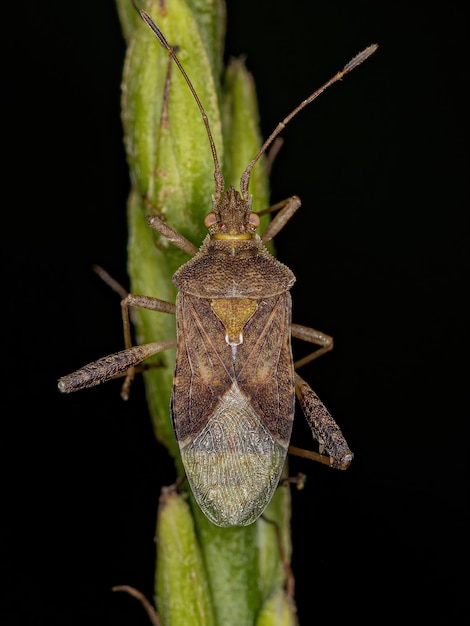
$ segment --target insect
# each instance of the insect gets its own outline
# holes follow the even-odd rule
[[[301,205],[299,198],[294,196],[268,209],[277,212],[264,232],[258,236],[259,215],[253,211],[249,185],[252,168],[290,120],[328,88],[374,53],[377,46],[371,45],[356,56],[339,72],[294,109],[273,131],[241,176],[239,192],[232,186],[226,189],[209,123],[202,104],[176,54],[150,16],[136,7],[140,14],[181,72],[196,102],[205,124],[214,163],[215,191],[212,200],[212,211],[204,218],[208,233],[199,249],[155,215],[147,217],[148,225],[193,257],[176,271],[172,279],[178,291],[175,304],[147,296],[129,294],[122,300],[126,349],[93,362],[59,380],[59,391],[66,393],[93,386],[118,376],[125,376],[122,394],[127,398],[136,367],[153,354],[177,346],[176,359],[170,405],[171,417],[188,482],[200,507],[212,523],[224,527],[249,525],[257,520],[269,503],[279,483],[289,446],[293,423],[296,395],[320,449],[319,453],[309,453],[317,460],[339,469],[346,469],[354,457],[336,422],[313,390],[296,372],[296,368],[330,350],[333,344],[331,337],[312,329],[292,323],[290,290],[295,281],[292,271],[269,253],[265,244],[279,232]],[[129,312],[132,306],[176,315],[177,334],[175,339],[136,346],[131,346]],[[294,365],[291,346],[291,336],[318,345],[316,350]]]

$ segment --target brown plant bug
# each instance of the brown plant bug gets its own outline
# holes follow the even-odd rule
[[[354,57],[344,68],[297,106],[272,132],[241,176],[239,193],[232,186],[226,189],[206,113],[192,84],[174,51],[149,15],[136,7],[138,11],[181,72],[197,104],[205,124],[214,163],[215,192],[212,199],[212,211],[204,218],[208,233],[199,249],[155,215],[147,217],[148,225],[192,257],[172,277],[178,292],[175,304],[147,296],[127,294],[122,301],[126,349],[93,362],[59,380],[59,391],[67,393],[99,384],[115,377],[125,375],[122,394],[126,399],[136,366],[152,355],[176,346],[177,352],[171,399],[171,417],[187,478],[199,506],[211,522],[223,527],[248,525],[256,521],[268,505],[279,483],[289,446],[293,422],[296,395],[320,449],[319,454],[290,448],[292,452],[306,456],[339,469],[346,469],[354,457],[335,421],[313,390],[295,370],[333,348],[332,338],[313,329],[291,323],[291,288],[295,280],[293,273],[269,253],[265,246],[284,226],[301,205],[299,198],[294,196],[264,211],[277,213],[264,232],[258,236],[259,214],[252,212],[252,200],[248,192],[251,170],[289,121],[323,92],[375,52],[377,45],[371,45]],[[131,346],[129,311],[131,307],[142,307],[153,311],[176,314],[177,339]],[[292,355],[291,336],[319,346],[315,351],[294,364]]]

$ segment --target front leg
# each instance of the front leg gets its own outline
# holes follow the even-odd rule
[[[157,231],[177,247],[185,252],[190,256],[195,256],[199,249],[191,242],[182,235],[172,228],[157,215],[151,215],[147,217],[147,221],[150,227]]]
[[[269,213],[279,211],[261,235],[261,241],[265,244],[275,237],[280,232],[287,222],[295,213],[301,205],[300,199],[296,196],[292,196],[292,197],[282,201],[264,210],[257,213],[257,215],[262,216]]]

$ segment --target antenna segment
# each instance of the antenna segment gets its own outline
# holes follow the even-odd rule
[[[254,166],[279,134],[294,117],[332,85],[340,80],[373,54],[378,48],[378,44],[372,44],[353,57],[340,71],[304,100],[281,121],[270,135],[242,174],[240,181],[240,192],[242,197],[247,199],[251,172]],[[169,44],[160,30],[148,13],[138,8],[134,0],[132,0],[133,6],[150,28],[161,44],[168,52],[172,60],[174,61],[186,82],[193,96],[200,111],[207,133],[214,163],[215,195],[216,199],[220,198],[225,189],[225,185],[207,115],[203,106],[187,74],[173,49]]]

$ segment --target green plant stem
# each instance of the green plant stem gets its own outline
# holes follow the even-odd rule
[[[179,72],[150,30],[129,8],[130,0],[117,0],[118,10],[128,47],[123,78],[122,113],[125,143],[132,183],[128,206],[129,245],[128,264],[132,292],[174,302],[176,293],[170,277],[189,257],[151,229],[146,222],[146,215],[153,210],[163,216],[169,225],[199,247],[206,233],[202,220],[211,209],[211,197],[214,191],[214,165],[204,125],[193,97]],[[165,491],[160,502],[157,524],[156,608],[162,624],[171,626],[205,624],[218,626],[285,625],[295,624],[295,611],[285,592],[286,566],[290,557],[290,496],[287,488],[280,488],[266,511],[266,516],[275,525],[261,519],[251,526],[240,528],[217,528],[209,522],[188,492]],[[226,182],[237,186],[242,172],[259,148],[258,114],[253,80],[240,60],[232,62],[226,70],[223,85],[221,80],[223,43],[225,32],[225,5],[219,0],[167,0],[163,3],[153,0],[142,6],[156,22],[170,44],[178,47],[178,55],[198,94],[207,114]],[[146,393],[156,437],[171,453],[179,476],[184,473],[169,417],[169,401],[175,353],[158,354],[154,361],[160,366],[144,372]],[[134,318],[138,343],[168,339],[175,336],[175,321],[172,316],[138,309]],[[251,186],[254,210],[261,210],[270,204],[265,164],[262,159],[254,168]]]

